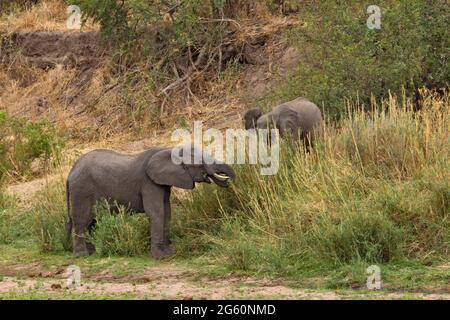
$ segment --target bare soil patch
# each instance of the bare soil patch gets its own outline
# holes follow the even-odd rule
[[[19,50],[27,63],[42,69],[54,68],[56,65],[60,64],[66,67],[74,67],[78,69],[87,71],[97,67],[105,53],[105,49],[100,46],[100,38],[97,31],[79,32],[16,31],[8,37],[10,41],[9,46]]]
[[[182,299],[322,299],[330,300],[358,298],[381,299],[402,299],[406,295],[410,298],[430,300],[450,300],[450,293],[446,287],[414,290],[387,288],[386,290],[367,293],[359,290],[343,290],[339,291],[323,290],[315,290],[295,287],[291,282],[281,279],[256,278],[249,276],[224,275],[220,276],[200,276],[197,269],[178,265],[172,262],[163,262],[157,265],[148,266],[137,272],[121,276],[115,274],[108,267],[101,272],[82,274],[82,286],[75,289],[68,289],[66,283],[68,275],[65,266],[55,266],[43,269],[38,263],[4,266],[0,268],[0,274],[3,278],[0,282],[0,296],[9,292],[24,293],[32,291],[64,295],[69,293],[88,294],[97,296],[109,296],[130,294],[138,298],[144,298],[159,299],[163,298]]]
[[[86,93],[93,90],[92,86],[101,87],[106,85],[91,83],[98,69],[104,65],[106,50],[100,43],[100,39],[97,31],[80,32],[17,31],[7,35],[0,35],[1,42],[0,47],[1,56],[0,65],[0,88],[4,89],[0,94],[0,109],[7,110],[10,114],[24,116],[31,119],[42,118],[48,118],[62,126],[64,118],[78,115],[83,120],[82,114],[87,107],[94,104],[95,97]],[[84,121],[88,126],[90,121]]]

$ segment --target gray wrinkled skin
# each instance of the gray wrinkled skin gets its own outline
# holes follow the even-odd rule
[[[307,146],[311,144],[313,139],[312,133],[314,128],[318,127],[322,121],[322,117],[320,109],[315,104],[303,97],[300,97],[296,99],[274,107],[270,112],[263,114],[259,108],[253,108],[248,110],[244,115],[244,124],[246,129],[279,129],[280,134],[282,137],[290,134],[294,139],[303,141]]]
[[[180,164],[174,164],[171,157],[171,148],[155,147],[136,155],[125,155],[109,150],[94,150],[80,157],[74,165],[67,179],[67,200],[69,219],[67,225],[67,236],[70,240],[73,227],[75,234],[73,254],[77,256],[87,255],[95,252],[95,247],[86,239],[86,233],[92,231],[95,221],[93,207],[98,200],[103,199],[127,206],[135,212],[145,212],[150,220],[151,226],[151,253],[154,258],[161,258],[171,254],[169,244],[169,226],[171,213],[170,202],[171,186],[187,189],[193,189],[196,182],[215,183],[220,186],[224,187],[228,186],[229,181],[235,178],[235,173],[231,167],[218,161],[205,163],[205,159],[213,159],[209,155],[193,147],[191,149],[202,154],[200,164],[188,164],[193,162],[185,161]],[[223,174],[229,177],[224,180]]]

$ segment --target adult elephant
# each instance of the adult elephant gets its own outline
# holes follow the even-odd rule
[[[67,181],[67,200],[69,219],[67,225],[67,236],[70,241],[73,226],[75,233],[73,252],[75,256],[79,256],[91,254],[96,251],[94,245],[87,240],[87,232],[91,231],[95,223],[93,208],[96,202],[101,199],[128,206],[132,210],[136,212],[145,212],[150,220],[151,226],[151,255],[156,258],[161,258],[170,254],[169,239],[169,226],[171,213],[170,202],[171,186],[187,189],[193,189],[196,182],[214,183],[225,188],[235,176],[233,169],[229,166],[214,159],[210,155],[196,147],[190,146],[173,148],[156,147],[136,155],[128,155],[120,154],[110,150],[94,150],[82,156],[77,160],[69,174]]]
[[[301,140],[308,146],[312,143],[313,137],[313,130],[320,125],[322,121],[322,117],[320,109],[312,102],[302,97],[296,99],[274,107],[270,112],[263,114],[261,110],[258,107],[250,109],[244,114],[244,124],[246,129],[278,129],[281,137],[285,136],[289,133],[296,141]]]

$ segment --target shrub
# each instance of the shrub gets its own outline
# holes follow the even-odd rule
[[[403,227],[403,241],[408,244],[405,250],[405,254],[410,257],[418,257],[425,256],[431,252],[444,257],[448,256],[450,245],[450,221],[448,221],[450,210],[449,200],[450,188],[448,177],[448,163],[442,162],[432,167],[426,168],[423,172],[419,173],[419,178],[411,181],[406,181],[394,184],[387,184],[378,191],[374,201],[374,206],[378,211],[388,215],[395,224]]]
[[[0,243],[11,243],[13,240],[13,229],[15,225],[13,220],[15,215],[11,211],[15,206],[14,199],[10,196],[3,192],[1,184],[0,186]]]
[[[45,120],[37,122],[31,122],[24,119],[9,116],[4,112],[0,112],[0,180],[6,175],[13,178],[17,178],[21,176],[29,176],[37,173],[32,173],[32,164],[34,160],[40,160],[44,165],[44,169],[59,162],[62,148],[64,144],[63,138],[59,134],[56,128],[49,122]]]
[[[121,2],[114,0],[76,0],[69,3],[80,6],[85,20],[91,18],[100,25],[102,33],[106,39],[116,43],[122,49],[122,53],[132,53],[142,57],[152,52],[156,59],[161,59],[161,51],[167,44],[171,48],[164,54],[174,55],[179,53],[180,46],[188,44],[194,45],[207,43],[207,39],[214,42],[215,30],[223,29],[222,27],[216,28],[217,24],[201,24],[201,18],[211,18],[217,15],[217,10],[222,9],[234,1],[197,1],[192,0],[184,1],[177,5],[172,5],[162,2],[154,2],[142,0],[129,0]]]
[[[334,117],[342,116],[346,111],[345,99],[357,100],[369,107],[372,96],[378,99],[388,97],[389,93],[400,95],[403,86],[414,95],[415,89],[424,86],[434,89],[443,89],[448,85],[450,77],[450,57],[447,49],[450,45],[450,39],[446,36],[450,11],[447,1],[441,0],[431,2],[423,0],[405,1],[386,0],[376,3],[381,9],[381,30],[371,30],[365,25],[369,16],[366,11],[371,2],[363,1],[343,1],[305,2],[302,6],[299,17],[305,24],[289,32],[288,36],[292,45],[298,48],[302,59],[297,69],[279,86],[262,99],[263,103],[272,105],[277,102],[283,102],[299,96],[306,96],[319,105],[323,105],[326,113]]]
[[[95,208],[96,225],[91,235],[91,240],[96,246],[97,253],[104,256],[117,255],[123,255],[130,256],[148,254],[149,250],[149,233],[150,229],[147,218],[142,215],[132,215],[123,207],[119,206],[117,214],[104,202],[100,202]],[[33,199],[34,207],[27,212],[24,218],[28,224],[32,224],[32,234],[41,251],[45,252],[72,251],[72,241],[66,242],[66,223],[68,218],[67,211],[65,188],[65,183],[63,179],[51,183]],[[21,227],[26,230],[25,221]]]
[[[376,213],[367,208],[367,209],[354,212],[347,212],[340,214],[338,218],[327,216],[319,218],[312,227],[312,234],[309,236],[310,246],[313,255],[318,255],[318,259],[329,263],[340,264],[356,263],[360,262],[371,263],[385,263],[400,255],[402,251],[402,230],[392,222],[388,216]]]
[[[100,24],[101,31],[106,38],[120,42],[124,44],[141,43],[140,40],[149,40],[149,35],[155,35],[154,32],[159,32],[156,41],[165,42],[189,43],[194,44],[200,40],[213,39],[211,31],[217,30],[216,25],[222,27],[220,23],[215,23],[207,19],[226,19],[244,16],[253,15],[256,7],[267,8],[268,2],[259,0],[251,4],[241,0],[220,0],[208,1],[188,0],[177,3],[171,3],[163,1],[128,0],[120,2],[113,0],[72,0],[67,2],[81,7],[85,20],[89,17]],[[164,26],[169,27],[170,32],[164,32]]]
[[[62,250],[69,251],[71,250],[72,243],[66,241],[66,223],[68,219],[65,189],[65,184],[62,178],[59,180],[51,183],[42,191],[38,193],[33,201],[36,204],[34,208],[30,209],[29,216],[32,217],[33,233],[35,239],[41,251],[45,252],[62,251]]]
[[[163,92],[166,97],[174,90],[184,88],[187,96],[196,95],[204,95],[207,90],[205,84],[217,77],[242,57],[242,48],[245,44],[245,39],[237,35],[240,28],[237,17],[253,15],[254,7],[266,8],[266,0],[251,1],[233,0],[208,1],[188,0],[175,3],[163,1],[129,0],[119,2],[115,0],[76,0],[69,3],[79,5],[83,13],[84,21],[90,19],[99,24],[102,35],[114,50],[111,68],[125,77],[125,83],[132,83],[130,92],[136,91],[136,87],[145,87],[149,89],[148,95],[154,102]],[[129,104],[133,106],[137,104],[134,98]],[[148,98],[142,105],[148,107]],[[151,111],[160,115],[161,111]],[[179,95],[178,99],[185,95]]]
[[[150,227],[146,216],[136,214],[132,215],[125,207],[119,206],[116,212],[113,213],[110,206],[106,202],[102,202],[97,208],[96,213],[96,217],[97,223],[92,235],[92,241],[96,247],[97,253],[103,256],[110,256],[117,255],[132,256],[148,254],[150,249],[149,243],[150,235]]]
[[[96,224],[95,228],[92,234],[92,242],[96,245],[97,253],[107,256],[112,255],[141,255],[148,252],[149,244],[149,232],[150,228],[146,217],[139,215],[132,215],[123,207],[119,207],[118,213],[112,212],[110,207],[104,202],[100,202],[95,208]],[[67,212],[65,184],[64,180],[61,179],[50,184],[41,192],[36,197],[32,202],[37,204],[26,214],[33,224],[33,233],[34,237],[42,252],[51,252],[64,250],[71,251],[72,247],[72,241],[68,243],[66,240],[66,224],[68,217]]]

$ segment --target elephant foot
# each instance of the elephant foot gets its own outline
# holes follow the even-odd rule
[[[167,246],[168,247],[152,247],[151,250],[151,254],[153,258],[158,259],[162,259],[167,257],[172,254],[172,250],[171,248]]]
[[[165,251],[167,255],[171,255],[173,252],[172,248],[170,246],[166,246],[164,250]]]
[[[89,255],[91,255],[95,253],[96,251],[95,247],[94,245],[90,243],[86,243],[87,250]]]
[[[75,251],[74,249],[73,256],[78,257],[89,256],[89,251],[87,250],[77,250]]]

